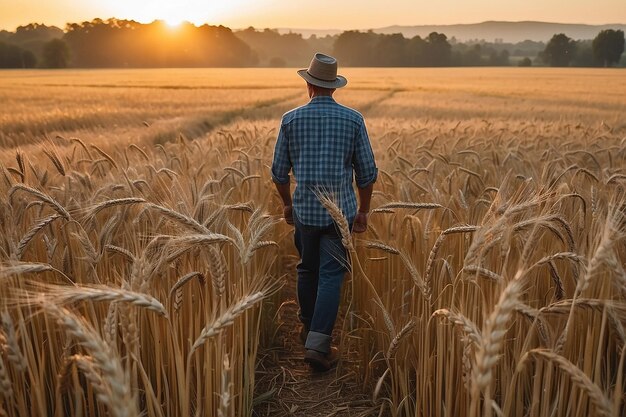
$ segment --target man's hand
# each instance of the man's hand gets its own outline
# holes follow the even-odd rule
[[[353,232],[358,233],[362,233],[366,231],[367,230],[368,214],[362,212],[358,212],[355,218],[353,225]]]
[[[292,225],[294,224],[293,215],[293,207],[290,205],[286,205],[288,206],[284,206],[283,213],[285,220],[288,225]]]

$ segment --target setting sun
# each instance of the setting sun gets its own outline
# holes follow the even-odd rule
[[[164,20],[167,26],[172,29],[176,29],[176,28],[180,27],[184,20],[176,18],[165,18]]]
[[[176,27],[185,20],[195,23],[199,23],[208,19],[211,17],[211,8],[210,3],[191,0],[176,2],[158,0],[151,3],[148,8],[143,2],[132,1],[114,0],[106,5],[112,14],[139,21],[146,22],[154,20],[163,20],[171,27]]]

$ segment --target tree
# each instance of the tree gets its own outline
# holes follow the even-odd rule
[[[0,68],[33,68],[36,64],[36,58],[32,51],[23,49],[16,45],[0,42]]]
[[[488,64],[491,66],[510,66],[510,59],[509,61],[510,55],[508,50],[504,49],[497,53],[494,49],[490,54]]]
[[[532,62],[530,58],[528,57],[526,57],[524,58],[518,62],[518,66],[521,67],[530,67],[532,66]]]
[[[251,27],[234,33],[237,38],[245,43],[257,53],[260,61],[264,65],[268,65],[271,67],[282,66],[298,66],[303,65],[310,60],[311,55],[315,52],[300,34],[292,33],[280,34],[277,30],[267,29],[258,31]],[[274,58],[280,58],[282,63],[275,61]]]
[[[625,42],[624,33],[622,30],[616,30],[608,29],[600,32],[593,41],[592,46],[594,60],[597,65],[608,67],[618,63],[622,54],[624,51]]]
[[[571,65],[577,67],[594,67],[594,59],[592,49],[592,40],[583,40],[577,42],[576,46],[576,50],[574,56],[571,61]]]
[[[53,39],[45,44],[43,50],[43,66],[47,68],[66,68],[68,65],[70,56],[69,49],[67,45],[63,40],[59,39]]]
[[[105,20],[95,19],[90,22],[67,24],[64,39],[70,47],[72,55],[72,65],[76,67],[131,67],[135,68],[152,67],[238,67],[258,64],[257,56],[245,42],[235,36],[231,30],[223,26],[210,26],[206,24],[198,27],[188,23],[181,25],[173,32],[162,20],[146,24],[139,23],[131,20],[111,19]]]
[[[426,47],[427,55],[428,65],[437,67],[450,65],[451,61],[451,45],[448,43],[446,35],[442,33],[433,32],[429,34],[427,40],[427,49]]]
[[[409,56],[407,53],[407,47],[408,41],[401,33],[388,35],[382,34],[378,36],[378,41],[374,53],[378,65],[382,66],[395,67],[408,66]]]
[[[23,50],[22,52],[22,56],[23,68],[35,68],[35,67],[37,63],[37,59],[35,55],[32,51],[27,50]]]
[[[372,52],[375,50],[379,36],[371,31],[366,32],[352,31],[345,31],[339,35],[335,42],[334,49],[334,54],[343,66],[379,66],[375,56]]]
[[[565,67],[569,65],[574,56],[576,49],[576,42],[564,34],[556,34],[551,38],[542,54],[542,60],[554,67]]]

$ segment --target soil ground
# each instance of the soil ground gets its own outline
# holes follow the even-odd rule
[[[256,417],[279,417],[283,416],[304,417],[355,417],[378,416],[382,405],[372,403],[372,389],[365,388],[357,381],[356,366],[356,354],[350,352],[349,348],[340,345],[340,331],[345,312],[340,311],[333,336],[333,345],[341,348],[341,358],[337,368],[324,372],[315,372],[303,361],[304,349],[299,339],[300,323],[297,317],[298,307],[296,298],[295,260],[285,267],[292,271],[282,292],[282,303],[277,314],[278,330],[272,346],[259,352],[257,369],[255,394],[256,402],[253,414]]]

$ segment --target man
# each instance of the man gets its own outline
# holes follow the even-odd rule
[[[348,84],[345,78],[337,74],[337,61],[332,57],[317,52],[308,68],[297,72],[306,81],[310,102],[283,115],[275,148],[272,169],[272,177],[284,205],[284,217],[287,223],[295,225],[294,241],[301,259],[297,267],[297,296],[300,309],[299,318],[303,325],[301,337],[306,349],[304,358],[315,370],[329,370],[337,361],[337,348],[331,348],[331,337],[338,311],[343,279],[348,267],[347,255],[337,228],[328,212],[321,204],[317,196],[320,192],[330,195],[342,211],[354,232],[361,233],[367,229],[367,219],[373,187],[378,172],[363,118],[357,111],[338,104],[332,97],[335,90]],[[292,169],[297,183],[292,202],[289,173]],[[357,201],[353,186],[353,175],[358,188],[359,204],[357,211]]]

